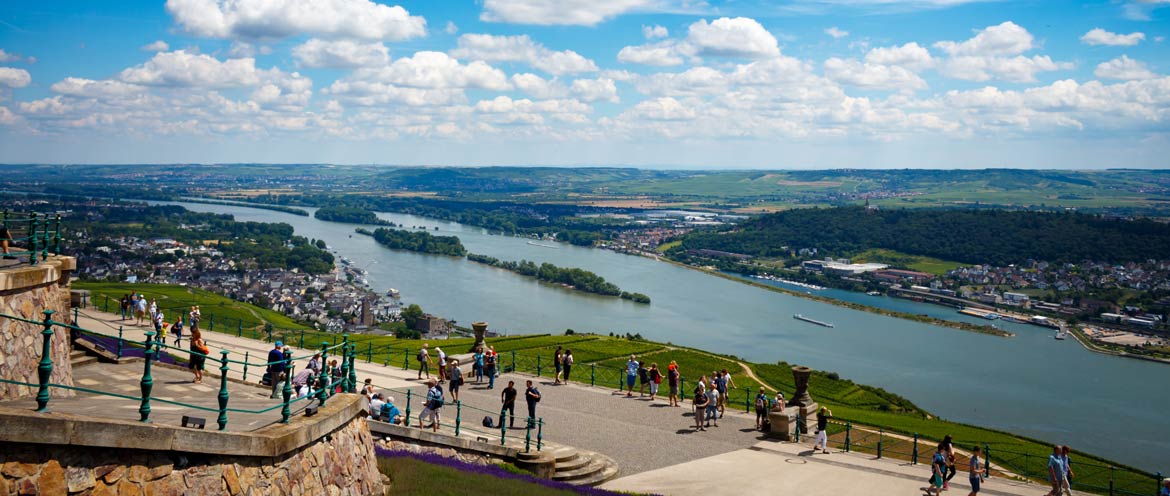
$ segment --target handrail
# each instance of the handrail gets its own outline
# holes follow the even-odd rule
[[[29,257],[28,263],[34,266],[48,259],[51,250],[53,255],[60,255],[62,219],[60,214],[52,214],[31,212],[27,214],[15,214],[4,209],[0,214],[0,225],[9,230],[9,238],[12,242],[21,241],[28,241],[27,250],[21,251],[14,251],[10,245],[7,256],[16,256],[25,255]],[[25,236],[12,236],[12,231],[19,231],[20,226],[26,226],[24,230]]]

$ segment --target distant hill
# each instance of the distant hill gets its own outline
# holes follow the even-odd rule
[[[973,264],[1009,265],[1030,259],[1073,263],[1089,260],[1117,263],[1153,259],[1170,259],[1170,225],[1149,220],[1123,220],[1076,213],[1051,213],[1001,210],[901,209],[869,212],[859,207],[793,210],[762,216],[748,221],[729,232],[702,232],[689,234],[672,252],[707,249],[765,257],[789,255],[785,249],[817,248],[820,255],[848,256],[871,248],[881,248]]]

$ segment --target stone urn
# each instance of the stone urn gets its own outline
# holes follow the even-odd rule
[[[475,342],[471,349],[473,353],[479,350],[486,350],[486,346],[484,337],[488,327],[488,323],[480,321],[472,323],[472,327],[475,335]]]
[[[795,392],[791,401],[786,404],[790,406],[810,406],[815,404],[808,391],[809,380],[812,372],[812,368],[801,366],[794,366],[792,369],[795,385]]]

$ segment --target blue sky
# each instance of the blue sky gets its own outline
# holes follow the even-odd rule
[[[307,162],[433,165],[620,165],[704,168],[1050,168],[1167,167],[1170,148],[1170,0],[1109,0],[1094,2],[943,0],[432,0],[383,3],[366,0],[171,0],[150,2],[0,2],[0,161],[48,163]]]

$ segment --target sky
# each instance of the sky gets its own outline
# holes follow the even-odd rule
[[[0,2],[0,163],[312,163],[422,165],[588,165],[672,168],[1167,168],[1170,158],[1170,0],[1109,0],[1081,2],[1050,0],[400,0],[186,0],[102,2],[65,0]]]

